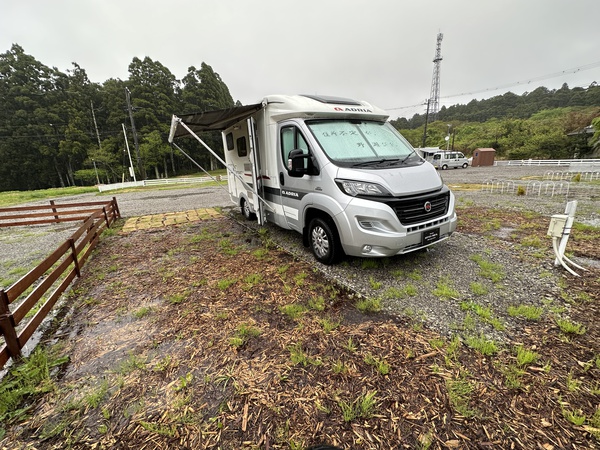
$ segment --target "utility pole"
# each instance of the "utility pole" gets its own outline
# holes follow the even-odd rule
[[[132,111],[131,98],[130,99],[131,94],[128,88],[125,88],[128,111],[132,128],[132,132],[133,136],[136,155],[137,164],[140,175],[143,179],[146,179],[146,176],[141,159],[139,148],[139,144]]]
[[[129,158],[130,165],[129,168],[130,174],[133,178],[134,179],[134,183],[138,183],[137,182],[135,174],[135,170],[134,170],[129,147],[125,127],[125,126],[122,122],[122,126],[125,139],[126,147]]]
[[[426,137],[427,129],[429,114],[430,103],[430,99],[427,99],[427,105],[425,122],[424,129],[423,137],[422,148],[425,148],[426,146]]]
[[[91,108],[93,119],[94,124],[97,138],[99,147],[100,151],[101,149],[101,142],[99,134],[98,128],[94,111],[93,103],[90,99]]]

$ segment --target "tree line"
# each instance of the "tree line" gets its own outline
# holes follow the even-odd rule
[[[102,83],[91,83],[84,69],[75,63],[65,72],[45,65],[15,44],[0,57],[0,191],[22,190],[116,182],[131,179],[129,156],[126,150],[129,143],[133,169],[137,179],[169,177],[198,171],[189,160],[171,148],[166,141],[173,112],[188,113],[232,107],[234,102],[227,86],[216,72],[204,61],[198,68],[190,66],[186,75],[179,81],[163,64],[148,57],[141,59],[134,57],[128,67],[129,77],[125,80],[111,78]],[[433,122],[423,114],[415,114],[411,119],[401,118],[391,121],[415,147],[430,146],[460,150],[468,154],[477,147],[494,147],[498,156],[512,159],[585,157],[592,153],[600,135],[600,86],[570,89],[565,83],[558,91],[542,87],[520,96],[509,92],[486,100],[473,100],[466,105],[443,106]],[[215,168],[213,158],[195,141],[190,141],[185,148],[202,167]],[[219,151],[221,139],[218,133],[206,133],[201,136],[207,144]],[[591,123],[595,124],[596,135],[577,133]]]
[[[391,122],[415,147],[434,147],[454,149],[470,155],[475,148],[494,148],[498,158],[515,159],[553,159],[590,157],[598,148],[600,136],[600,87],[594,83],[587,88],[578,87],[571,89],[565,83],[560,89],[554,90],[541,87],[520,96],[510,92],[484,100],[473,100],[465,105],[455,105],[441,108],[433,122],[426,114],[416,114],[411,118],[399,118]],[[594,125],[595,132],[590,132],[589,125]]]
[[[0,55],[0,191],[39,189],[130,180],[129,157],[126,151],[125,134],[129,145],[133,166],[138,179],[171,176],[198,170],[185,157],[173,151],[166,141],[173,112],[188,113],[231,107],[234,103],[227,86],[208,64],[203,62],[199,69],[191,65],[186,75],[179,81],[163,64],[148,57],[141,59],[134,57],[128,68],[129,76],[128,80],[110,79],[100,84],[91,82],[84,69],[77,64],[65,72],[47,66],[26,53],[20,45],[14,44],[9,51]],[[208,153],[200,149],[198,143],[192,142],[188,148],[194,158],[204,167],[210,167],[211,163]],[[202,135],[207,144],[219,148],[220,136],[213,134]]]

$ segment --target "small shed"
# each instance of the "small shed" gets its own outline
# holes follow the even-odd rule
[[[473,151],[472,167],[485,166],[493,166],[495,159],[495,149],[491,148],[478,148]]]

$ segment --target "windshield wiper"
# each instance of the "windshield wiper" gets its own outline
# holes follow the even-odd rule
[[[365,161],[358,163],[353,164],[352,167],[357,167],[376,166],[387,162],[391,163],[394,163],[398,161],[398,159],[381,159],[379,160],[375,160]]]

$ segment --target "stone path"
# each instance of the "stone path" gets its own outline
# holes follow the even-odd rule
[[[200,209],[196,209],[179,212],[174,212],[140,216],[127,219],[122,229],[122,233],[128,233],[133,231],[154,228],[160,228],[168,226],[182,224],[204,220],[222,216],[221,212],[213,208],[204,208]]]

